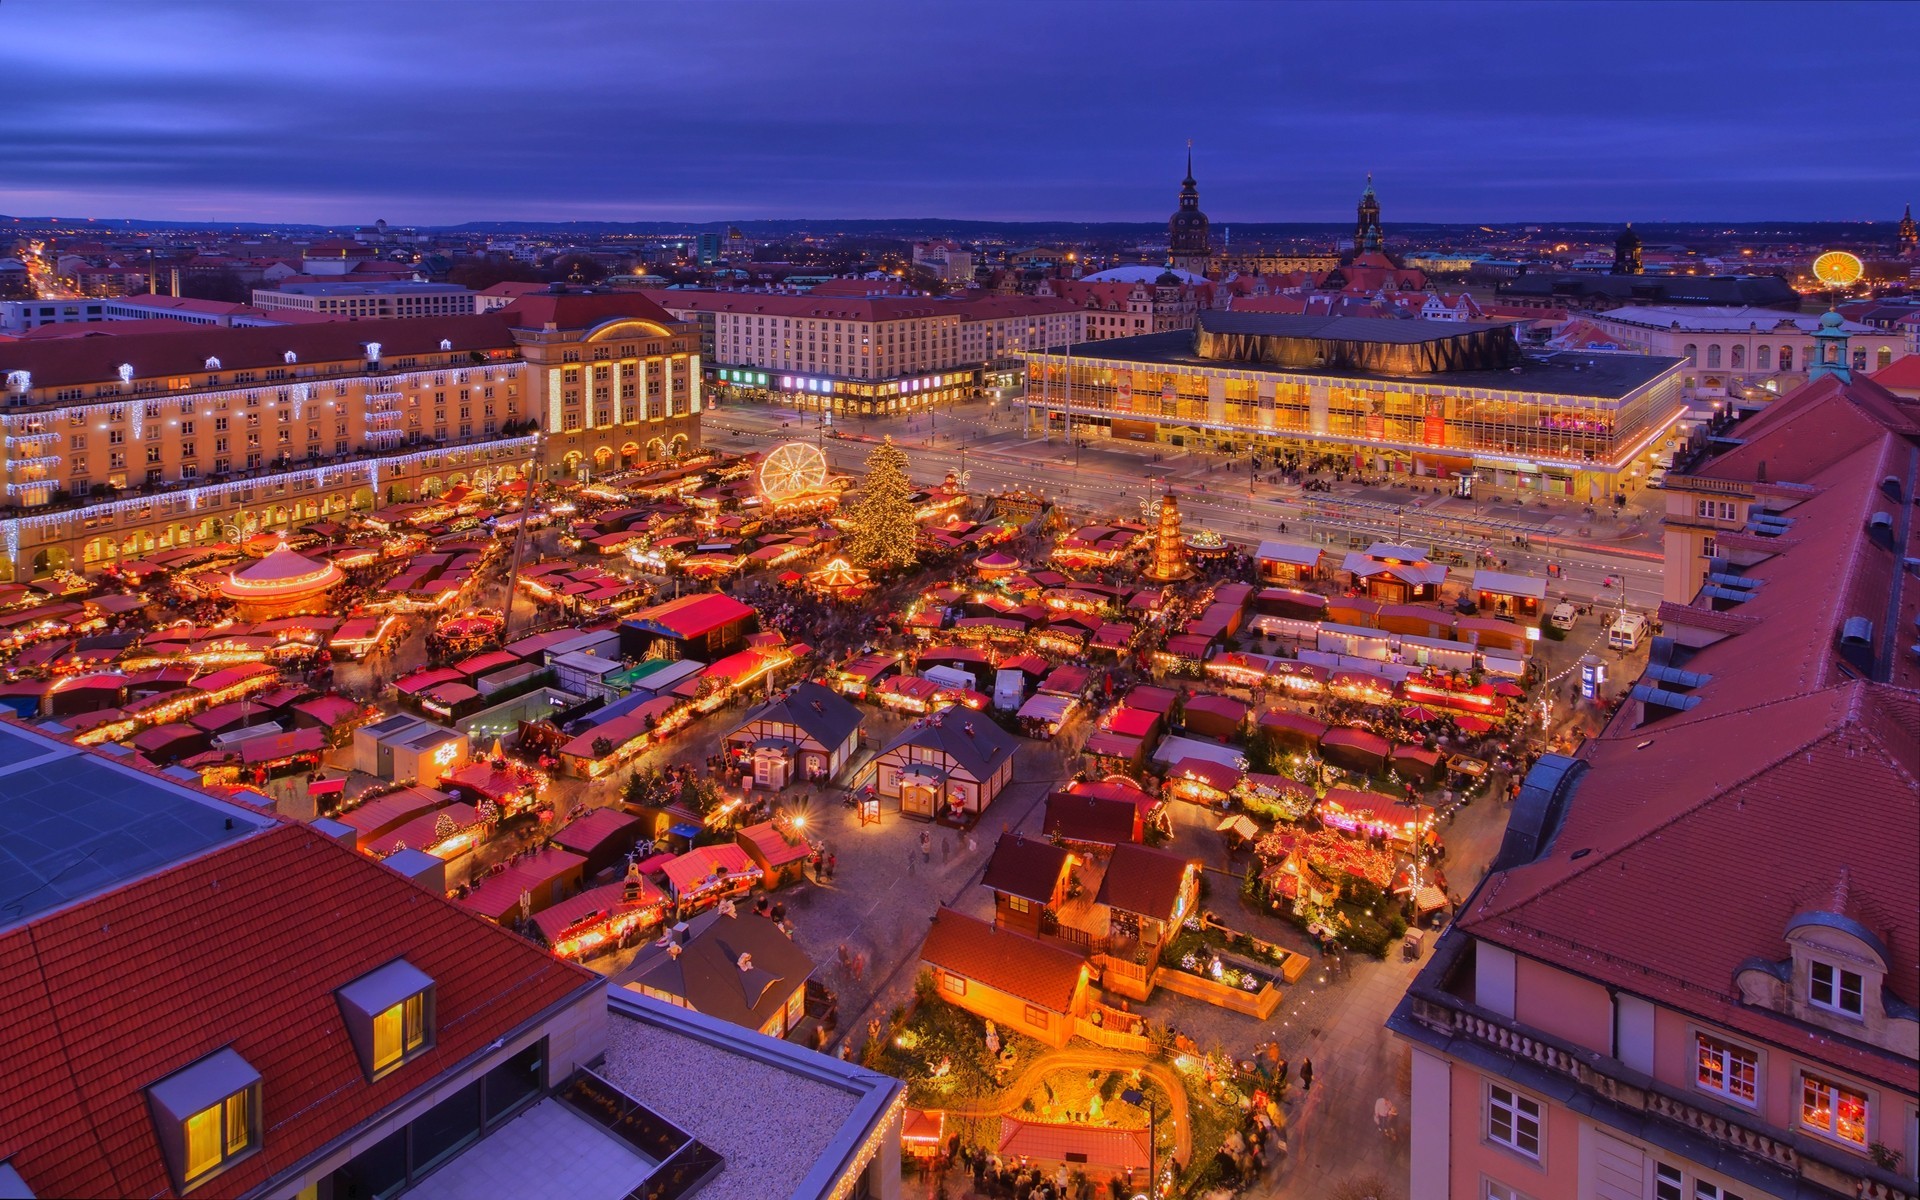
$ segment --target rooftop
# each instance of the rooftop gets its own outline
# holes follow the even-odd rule
[[[153,873],[220,846],[273,827],[274,821],[251,809],[219,801],[199,791],[21,728],[0,725],[0,826],[7,834],[0,842],[0,930]]]
[[[825,1200],[861,1161],[870,1136],[893,1120],[905,1106],[905,1086],[899,1080],[616,987],[608,992],[609,1043],[602,1075],[621,1090],[718,1153],[726,1165],[700,1194],[717,1198]],[[777,1105],[779,1120],[768,1120],[769,1105]]]
[[[1634,354],[1521,353],[1516,366],[1499,369],[1451,370],[1440,373],[1412,374],[1329,367],[1284,367],[1203,357],[1195,351],[1193,330],[1174,331],[1082,343],[1072,346],[1067,354],[1078,359],[1155,367],[1230,368],[1237,370],[1383,383],[1405,383],[1412,378],[1442,386],[1528,393],[1622,399],[1680,367],[1680,359]],[[1365,319],[1287,318],[1248,314],[1241,319],[1327,321],[1352,320],[1368,326],[1393,327],[1424,323]]]

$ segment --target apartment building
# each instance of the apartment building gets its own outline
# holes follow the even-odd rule
[[[439,318],[311,322],[270,328],[195,328],[110,338],[69,338],[0,344],[0,476],[7,490],[0,518],[0,578],[30,578],[175,547],[292,528],[335,512],[367,510],[440,492],[464,481],[485,489],[523,475],[661,458],[698,446],[699,370],[692,332],[640,297],[542,294],[489,314]]]
[[[1754,1200],[1920,1196],[1920,880],[1912,849],[1920,842],[1920,657],[1909,648],[1920,588],[1904,565],[1920,550],[1912,502],[1920,476],[1920,408],[1867,380],[1828,375],[1778,401],[1742,427],[1740,444],[1696,472],[1701,482],[1741,488],[1739,531],[1722,533],[1694,595],[1662,603],[1650,663],[1602,734],[1571,757],[1548,755],[1527,775],[1498,856],[1388,1023],[1412,1048],[1411,1200]],[[1668,559],[1682,581],[1701,578],[1698,568]]]
[[[458,285],[407,280],[359,280],[349,277],[342,279],[312,279],[290,278],[271,288],[257,288],[252,291],[253,306],[266,310],[289,310],[356,319],[377,318],[412,318],[468,315],[480,311],[474,292]]]
[[[669,289],[654,295],[677,318],[698,324],[716,385],[782,394],[801,407],[844,413],[876,413],[918,408],[971,396],[981,384],[981,370],[1024,349],[1076,341],[1084,328],[1079,307],[1056,300],[1025,297],[942,298],[886,296],[858,297]]]

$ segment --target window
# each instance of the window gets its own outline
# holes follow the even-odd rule
[[[1707,365],[1710,368],[1717,368],[1721,366],[1722,354],[1720,344],[1709,344],[1708,350]]]
[[[1540,1158],[1541,1106],[1535,1101],[1498,1085],[1489,1087],[1488,1106],[1488,1136],[1490,1140],[1535,1160]]]
[[[1779,352],[1779,369],[1784,372],[1793,370],[1793,349],[1789,346],[1782,346]]]
[[[1485,1200],[1531,1200],[1531,1197],[1511,1186],[1494,1180],[1485,1180],[1484,1195]]]
[[[1008,906],[1011,911],[1022,913],[1027,913],[1032,909],[1031,901],[1024,896],[1008,894]]]
[[[1758,369],[1765,370],[1771,369],[1771,350],[1768,345],[1764,344],[1757,347],[1756,356],[1756,365]]]
[[[1701,555],[1709,558],[1717,557],[1717,538],[1710,536],[1702,537],[1701,546]]]
[[[1685,1200],[1683,1192],[1684,1176],[1680,1169],[1663,1163],[1655,1163],[1654,1200]]]
[[[1868,1102],[1865,1096],[1846,1087],[1811,1075],[1803,1075],[1803,1092],[1800,1118],[1802,1125],[1814,1131],[1860,1147],[1867,1146],[1867,1122]]]
[[[1825,962],[1815,961],[1810,966],[1810,1000],[1815,1006],[1857,1017],[1863,1014],[1863,981],[1860,975]]]
[[[1694,1186],[1693,1200],[1745,1200],[1742,1194],[1728,1190],[1710,1182],[1696,1179]]]
[[[159,1141],[180,1190],[186,1190],[259,1147],[259,1075],[236,1052],[226,1048],[154,1084],[147,1094]]]
[[[1683,348],[1684,357],[1690,362],[1697,362],[1698,352],[1698,348],[1696,344],[1688,343]]]
[[[1719,1094],[1743,1104],[1753,1104],[1756,1098],[1757,1056],[1753,1051],[1727,1043],[1706,1034],[1696,1034],[1697,1052],[1696,1084],[1702,1089]]]
[[[953,996],[964,996],[966,992],[967,982],[965,978],[944,971],[941,975],[941,984],[942,990]]]
[[[336,994],[348,1032],[370,1081],[380,1078],[432,1047],[435,991],[432,979],[400,958],[339,989]]]
[[[1707,500],[1696,500],[1696,515],[1702,518],[1725,521],[1736,520],[1736,508],[1734,502]]]
[[[1024,1019],[1030,1027],[1040,1029],[1048,1029],[1051,1025],[1051,1014],[1043,1009],[1030,1004],[1024,1006]]]

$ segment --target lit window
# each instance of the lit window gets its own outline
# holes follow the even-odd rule
[[[1541,1122],[1541,1107],[1538,1102],[1495,1084],[1489,1088],[1489,1108],[1488,1135],[1490,1140],[1535,1160],[1540,1157]]]
[[[393,961],[339,989],[336,995],[349,1035],[369,1080],[377,1080],[432,1047],[434,1026],[435,990],[433,980],[403,959]]]
[[[1816,1006],[1854,1016],[1863,1014],[1863,981],[1861,975],[1824,962],[1816,961],[1811,964],[1810,979],[1810,1000]]]
[[[1705,1034],[1697,1034],[1697,1083],[1699,1087],[1745,1104],[1753,1104],[1756,1096],[1757,1057],[1752,1051],[1726,1043]]]
[[[1803,1126],[1862,1148],[1867,1145],[1867,1122],[1868,1102],[1866,1097],[1843,1086],[1811,1075],[1804,1075],[1801,1120]]]
[[[941,973],[941,988],[948,993],[955,996],[964,996],[966,992],[967,982],[965,978],[949,973]]]
[[[1030,912],[1031,902],[1025,897],[1009,894],[1008,899],[1008,906],[1010,910],[1020,913]]]
[[[259,1146],[259,1092],[261,1076],[232,1049],[217,1052],[151,1086],[147,1094],[158,1138],[179,1190],[187,1190]]]

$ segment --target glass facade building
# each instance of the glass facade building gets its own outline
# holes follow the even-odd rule
[[[1586,499],[1602,499],[1633,483],[1635,467],[1664,447],[1683,411],[1679,360],[1633,355],[1523,353],[1503,326],[1351,318],[1236,317],[1231,336],[1219,336],[1229,314],[1206,314],[1198,330],[1082,344],[1061,355],[1028,355],[1029,420],[1122,438],[1230,453],[1351,457],[1359,470],[1447,478],[1478,471],[1502,483]]]

